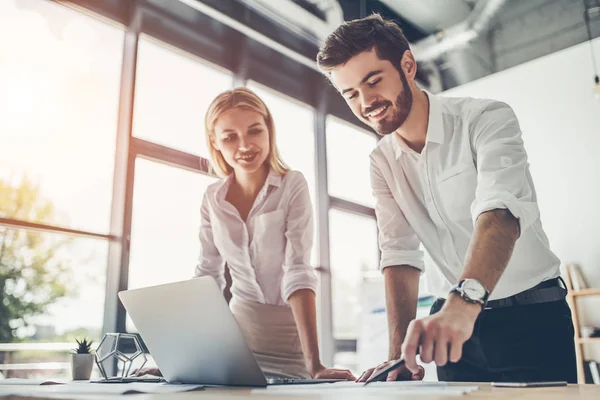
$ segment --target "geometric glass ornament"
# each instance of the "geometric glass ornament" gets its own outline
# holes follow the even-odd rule
[[[95,356],[96,363],[104,379],[114,381],[121,381],[128,377],[133,365],[141,363],[142,364],[136,367],[136,373],[132,376],[137,377],[142,368],[148,361],[137,336],[138,335],[122,333],[107,333],[101,341],[96,351]],[[113,370],[116,365],[116,373],[109,376],[108,372]]]

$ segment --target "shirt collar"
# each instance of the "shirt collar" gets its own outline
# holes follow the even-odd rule
[[[277,172],[272,168],[271,168],[268,175],[264,185],[259,192],[259,197],[269,186],[280,187],[283,179],[282,175]],[[225,177],[215,192],[216,200],[220,202],[224,201],[228,190],[234,178],[234,174],[232,173]]]
[[[269,186],[280,187],[282,183],[282,179],[283,179],[282,175],[277,172],[272,168],[271,167],[269,174],[265,183],[266,186]]]
[[[441,98],[426,91],[425,92],[428,97],[429,101],[429,111],[428,128],[426,141],[431,142],[440,144],[444,143],[444,133]]]
[[[440,144],[444,143],[444,139],[443,120],[441,99],[438,97],[426,91],[424,91],[428,98],[429,102],[429,106],[428,127],[427,131],[426,142],[432,142]],[[397,160],[403,152],[414,152],[404,141],[402,138],[393,133],[392,141],[396,157]]]

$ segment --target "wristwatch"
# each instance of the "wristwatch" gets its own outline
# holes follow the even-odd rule
[[[482,283],[475,279],[464,279],[457,284],[449,293],[456,293],[466,301],[470,303],[476,304],[480,304],[484,308],[485,308],[490,294],[483,285]]]

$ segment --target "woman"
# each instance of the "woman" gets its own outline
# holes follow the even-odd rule
[[[356,379],[349,371],[325,368],[320,362],[317,336],[315,294],[317,280],[309,261],[312,245],[312,209],[306,180],[300,172],[290,171],[281,159],[276,147],[274,125],[270,111],[258,96],[247,88],[237,88],[221,94],[214,99],[207,112],[205,120],[207,140],[214,168],[224,179],[208,187],[202,203],[200,232],[201,254],[195,273],[196,277],[209,275],[215,278],[221,289],[225,288],[224,270],[227,263],[232,282],[230,307],[243,332],[248,343],[265,374],[283,377]]]

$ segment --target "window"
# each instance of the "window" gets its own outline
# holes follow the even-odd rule
[[[204,119],[208,107],[216,95],[231,88],[233,80],[231,73],[208,66],[192,55],[168,46],[146,36],[142,35],[139,40],[134,110],[133,133],[136,137],[179,150],[209,158],[209,153],[205,138]]]
[[[3,278],[2,293],[3,300],[0,304],[0,350],[5,342],[17,342],[24,349],[33,342],[40,342],[40,350],[62,349],[61,355],[51,351],[20,351],[16,349],[0,351],[0,363],[13,364],[30,364],[31,370],[13,370],[9,368],[3,371],[6,377],[25,377],[70,378],[69,349],[75,337],[87,337],[97,342],[101,338],[106,284],[106,262],[108,255],[108,241],[102,239],[78,238],[52,233],[43,233],[0,226],[0,274]]]
[[[330,258],[332,281],[333,327],[333,335],[335,339],[357,339],[360,330],[362,281],[365,273],[378,270],[378,257],[377,230],[375,219],[334,209],[329,211],[330,231]]]
[[[203,196],[207,186],[216,181],[215,178],[139,158],[136,161],[136,169],[134,190],[129,272],[129,285],[130,289],[184,280],[192,278],[199,254],[200,247],[199,240],[200,212]],[[128,331],[131,331],[131,322],[128,318]]]
[[[326,125],[327,147],[328,182],[329,195],[371,207],[375,204],[370,184],[370,154],[377,144],[374,134],[369,133],[353,126],[335,117],[328,116]]]
[[[273,116],[276,133],[276,141],[278,149],[284,162],[292,169],[302,172],[307,181],[313,206],[313,212],[316,212],[315,202],[316,188],[314,125],[314,116],[313,109],[306,105],[277,93],[255,82],[250,82],[247,87],[254,91],[266,104]],[[315,237],[311,259],[313,266],[317,264],[316,222],[315,224]]]
[[[123,30],[52,2],[35,0],[5,0],[0,2],[0,149],[0,180],[14,187],[26,181],[39,188],[40,196],[52,204],[55,212],[52,220],[42,220],[11,202],[2,204],[0,216],[65,226],[71,228],[107,234],[109,228],[118,104],[123,42]]]
[[[282,95],[254,82],[250,82],[247,87],[254,91],[266,104],[273,116],[276,132],[277,147],[284,161],[293,169],[303,173],[307,181],[313,202],[315,198],[315,162],[314,121],[312,108],[295,100]]]
[[[136,161],[136,171],[133,204],[132,234],[130,258],[129,288],[136,288],[183,280],[193,277],[194,271],[199,253],[199,242],[200,212],[202,200],[207,187],[218,179],[139,158]]]

